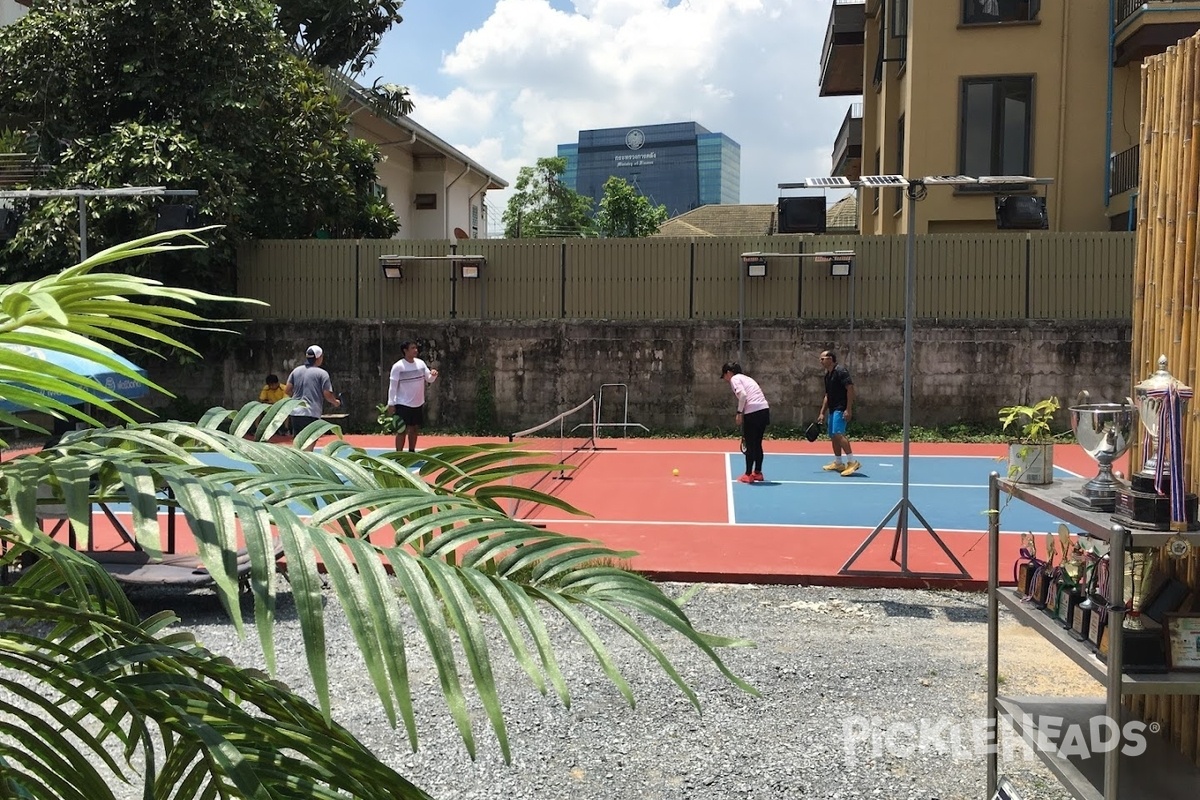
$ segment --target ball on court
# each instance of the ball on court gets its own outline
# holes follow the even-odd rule
[[[672,473],[674,476],[678,476],[679,475],[679,471],[677,468],[672,470]]]

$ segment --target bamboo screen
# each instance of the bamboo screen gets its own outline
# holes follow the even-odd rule
[[[1142,73],[1141,157],[1138,218],[1132,313],[1133,326],[1131,387],[1154,372],[1159,355],[1166,355],[1171,374],[1195,388],[1200,360],[1195,315],[1200,277],[1196,253],[1200,157],[1200,138],[1195,132],[1200,119],[1199,37],[1193,36],[1168,49],[1166,53],[1145,60]],[[1145,720],[1159,722],[1171,740],[1190,758],[1200,765],[1200,697],[1193,695],[1132,696],[1129,706]],[[1200,489],[1197,468],[1200,464],[1200,424],[1194,399],[1186,417],[1184,436],[1186,480],[1189,492]],[[1200,560],[1195,549],[1187,560],[1174,561],[1160,552],[1159,561],[1168,564],[1200,595]],[[1134,465],[1143,463],[1137,445],[1132,456]]]

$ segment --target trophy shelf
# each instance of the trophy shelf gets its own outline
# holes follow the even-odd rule
[[[998,696],[995,700],[999,712],[1030,745],[1039,758],[1058,778],[1077,800],[1104,800],[1105,758],[1103,754],[1061,757],[1056,752],[1064,732],[1073,729],[1088,732],[1090,721],[1107,713],[1102,699]],[[1120,755],[1117,797],[1124,800],[1195,800],[1200,782],[1200,768],[1190,762],[1161,736],[1144,729],[1146,751],[1136,756]],[[1049,739],[1055,746],[1053,750],[1046,746],[1046,731],[1026,728],[1028,722],[1046,716],[1060,718],[1063,722],[1057,726],[1057,738]],[[1137,718],[1123,713],[1122,724]]]
[[[1111,512],[1083,510],[1067,504],[1065,498],[1077,494],[1087,480],[1080,478],[1060,479],[1046,485],[1036,485],[1020,483],[1001,478],[997,481],[1000,491],[1048,513],[1061,520],[1077,527],[1093,539],[1108,542],[1112,526],[1119,524],[1113,521]],[[1142,548],[1164,546],[1171,537],[1181,537],[1196,545],[1200,545],[1200,532],[1148,531],[1127,528],[1131,546]]]
[[[1094,678],[1102,684],[1106,682],[1108,670],[1106,662],[1101,660],[1088,645],[1076,639],[1054,619],[1041,610],[1023,601],[1011,589],[1002,589],[997,592],[997,598],[1012,614],[1017,621],[1035,630]],[[1193,672],[1167,672],[1163,673],[1123,673],[1122,678],[1123,692],[1135,694],[1154,694],[1187,695],[1200,694],[1200,676]]]

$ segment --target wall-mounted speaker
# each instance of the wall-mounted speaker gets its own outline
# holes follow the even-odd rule
[[[155,227],[155,233],[177,230],[192,229],[198,227],[197,220],[197,211],[195,206],[188,204],[165,204],[158,206]]]
[[[778,201],[778,232],[783,233],[824,233],[826,229],[826,208],[824,196],[804,196],[802,197],[781,197]]]
[[[12,209],[0,208],[0,241],[8,241],[15,237],[20,221],[18,213]]]
[[[1046,201],[1044,197],[1028,195],[1010,195],[995,197],[995,212],[997,228],[1004,230],[1041,230],[1048,229],[1048,218],[1046,210]]]

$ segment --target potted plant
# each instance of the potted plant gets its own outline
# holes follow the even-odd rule
[[[1009,443],[1008,456],[1008,478],[1016,482],[1042,485],[1051,483],[1053,477],[1053,445],[1055,436],[1051,428],[1054,416],[1060,407],[1059,398],[1052,396],[1031,405],[1013,405],[999,409],[999,417],[1003,431],[1018,437]]]

